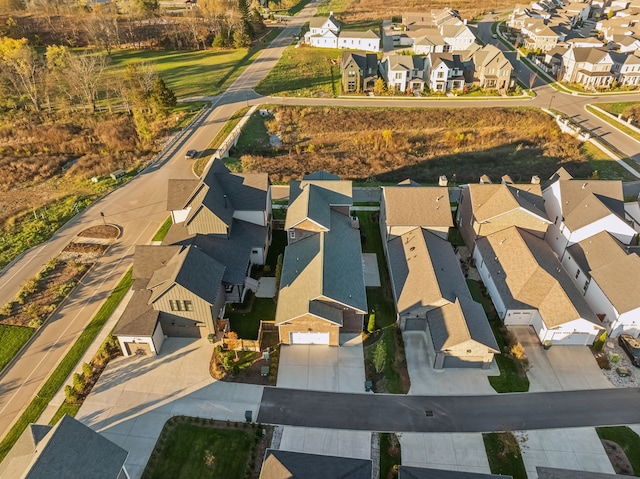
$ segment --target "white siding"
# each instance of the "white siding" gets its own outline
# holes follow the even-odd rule
[[[339,37],[337,41],[337,48],[342,49],[356,49],[364,51],[373,52],[380,52],[380,43],[379,39],[365,38],[352,38],[354,37],[341,38]]]
[[[499,294],[497,289],[485,265],[482,257],[478,249],[475,247],[473,254],[476,264],[476,266],[483,282],[493,302],[499,317],[504,320],[506,313],[506,308],[502,299]]]
[[[152,337],[142,337],[122,336],[118,336],[118,340],[119,344],[124,356],[130,356],[129,351],[126,345],[128,343],[145,344],[149,345],[151,351],[157,355],[158,353],[154,347]]]
[[[266,226],[267,222],[266,220],[266,216],[264,211],[245,211],[235,210],[233,216],[234,218],[254,224],[261,226]]]
[[[610,214],[610,215],[586,226],[571,233],[570,240],[570,244],[577,243],[602,231],[607,231],[625,244],[629,244],[636,233],[634,229],[614,214]]]
[[[154,331],[152,338],[153,342],[152,349],[158,355],[164,342],[164,334],[160,322],[158,322]]]
[[[191,209],[192,208],[186,208],[188,209],[178,210],[174,210],[171,212],[173,223],[176,224],[181,223],[185,221]]]
[[[630,334],[635,337],[640,336],[640,307],[633,310],[622,314],[615,323],[611,324],[611,331],[610,335],[613,337],[617,337],[621,334]]]

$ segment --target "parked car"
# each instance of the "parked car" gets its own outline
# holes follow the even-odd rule
[[[198,153],[197,150],[191,149],[186,152],[185,158],[188,159],[192,159],[196,157]]]
[[[621,334],[618,338],[618,342],[621,347],[626,353],[629,357],[633,365],[640,368],[640,342],[632,336],[628,334]]]

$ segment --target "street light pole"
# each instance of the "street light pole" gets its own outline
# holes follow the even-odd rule
[[[551,97],[549,103],[548,110],[551,110],[552,103],[555,97],[555,95],[551,95]]]

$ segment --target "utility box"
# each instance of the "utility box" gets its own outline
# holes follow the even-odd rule
[[[117,180],[125,176],[126,174],[127,173],[123,170],[116,170],[110,174],[110,176],[113,180]]]
[[[245,419],[247,423],[251,423],[252,421],[252,411],[250,410],[246,410],[245,413]]]

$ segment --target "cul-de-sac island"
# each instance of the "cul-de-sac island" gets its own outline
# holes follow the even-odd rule
[[[611,479],[640,476],[640,0],[445,1],[311,0],[2,0],[0,8],[0,479],[249,479]]]

